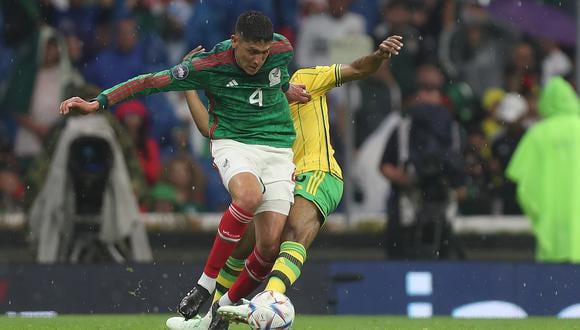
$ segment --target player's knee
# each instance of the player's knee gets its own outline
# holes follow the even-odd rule
[[[262,192],[250,189],[244,189],[239,191],[233,199],[233,202],[238,206],[247,211],[253,212],[259,207],[262,202]]]
[[[262,242],[256,245],[256,247],[260,255],[265,259],[264,261],[270,262],[274,261],[277,257],[279,252],[280,244],[279,240],[278,242]]]
[[[281,237],[282,242],[286,241],[290,241],[298,243],[306,247],[309,247],[314,239],[317,235],[320,229],[320,224],[317,219],[312,219],[311,221],[307,221],[298,223],[293,221],[289,221],[287,222]]]
[[[282,242],[287,241],[297,242],[297,237],[299,233],[299,229],[297,225],[289,222],[287,222],[285,226],[282,234],[281,239]]]

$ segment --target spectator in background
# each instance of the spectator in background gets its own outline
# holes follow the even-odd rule
[[[176,196],[176,191],[174,187],[165,183],[157,183],[151,190],[149,194],[147,203],[146,207],[147,212],[160,213],[172,213],[180,211],[180,208]]]
[[[88,65],[84,71],[84,75],[87,81],[102,88],[116,84],[126,80],[141,73],[148,68],[143,57],[143,51],[139,45],[139,33],[136,21],[130,17],[125,17],[116,22],[115,29],[114,45],[106,48]]]
[[[421,38],[421,46],[425,51],[429,57],[428,60],[435,60],[438,48],[439,36],[441,32],[449,23],[450,10],[453,14],[455,9],[450,7],[455,5],[453,0],[417,0],[411,1],[412,5],[412,15],[411,20],[412,24],[418,31]]]
[[[115,24],[115,44],[104,49],[86,68],[84,72],[86,80],[102,88],[114,85],[148,71],[155,71],[157,66],[163,62],[165,48],[152,31],[145,36],[139,33],[140,29],[135,19],[130,16],[123,16]],[[151,134],[162,148],[169,142],[172,128],[177,122],[176,116],[165,94],[149,96],[144,102],[150,112],[151,126]]]
[[[505,173],[510,160],[526,130],[524,123],[524,119],[528,111],[528,105],[525,99],[521,95],[512,93],[508,93],[499,104],[495,114],[498,120],[504,127],[502,131],[497,135],[492,144],[492,160],[490,167],[494,175],[499,178],[497,185],[498,195],[501,202],[499,213],[511,215],[516,214],[521,214],[521,210],[516,200],[516,188],[514,184],[506,178]]]
[[[526,95],[537,90],[539,82],[539,74],[535,51],[531,44],[525,41],[521,41],[512,48],[511,53],[511,58],[507,65],[506,74],[506,87],[507,91]]]
[[[498,105],[506,94],[504,90],[500,88],[489,88],[484,94],[481,100],[481,105],[485,113],[483,119],[481,123],[481,128],[487,139],[491,141],[499,132],[501,128],[500,124],[496,121],[496,113]]]
[[[185,37],[186,25],[194,12],[193,7],[192,0],[179,0],[177,1],[172,1],[167,5],[163,19],[162,36],[166,43],[168,51],[169,63],[179,63],[184,55],[188,52],[184,38]]]
[[[175,191],[176,202],[180,207],[181,211],[186,212],[196,212],[203,211],[205,206],[205,179],[201,167],[195,162],[185,155],[181,155],[170,160],[166,167],[165,180]]]
[[[332,62],[330,56],[331,47],[333,42],[346,38],[366,35],[365,18],[348,10],[352,0],[328,0],[326,13],[306,17],[302,22],[296,46],[296,62],[299,67],[307,67],[327,64]],[[346,126],[352,124],[348,121],[350,109],[346,105],[346,89],[334,89],[329,94],[329,107],[333,109],[329,114],[329,119],[331,130],[331,136],[335,137],[334,142],[335,156],[340,163],[345,153],[345,141],[344,141]]]
[[[446,257],[450,252],[448,248],[451,232],[446,219],[446,211],[451,201],[449,196],[452,191],[461,199],[465,194],[463,186],[465,182],[462,158],[460,152],[460,136],[449,110],[442,106],[442,92],[437,86],[418,84],[413,100],[406,110],[407,116],[392,133],[388,140],[383,156],[381,170],[383,174],[391,183],[391,192],[388,202],[388,223],[386,231],[386,243],[387,255],[391,258],[418,258]],[[427,251],[422,250],[423,240],[417,237],[426,237],[433,245],[431,250]],[[435,239],[436,225],[441,225],[442,236]]]
[[[391,0],[384,3],[382,8],[383,18],[382,22],[374,30],[373,36],[375,40],[384,40],[386,36],[394,34],[402,36],[406,46],[399,52],[399,55],[391,59],[391,70],[400,88],[404,98],[410,96],[414,89],[414,73],[421,59],[422,53],[421,43],[419,37],[419,32],[411,24],[412,13],[409,1],[405,0]]]
[[[150,124],[149,113],[146,107],[141,101],[136,100],[132,100],[119,105],[116,109],[115,115],[126,129],[132,139],[137,151],[142,170],[149,185],[155,184],[158,180],[160,175],[161,167],[159,148],[157,143],[149,134],[149,126]]]
[[[322,14],[309,16],[303,20],[296,45],[296,62],[299,67],[307,67],[319,65],[324,65],[331,62],[330,57],[330,43],[341,38],[366,34],[365,21],[361,15],[353,13],[348,10],[352,0],[328,0],[328,10]],[[393,32],[389,34],[397,34]]]
[[[110,112],[106,111],[95,114],[105,118],[115,133],[115,137],[122,151],[130,178],[133,191],[140,202],[144,201],[146,196],[148,185],[143,173],[141,163],[133,139],[126,130]],[[29,207],[37,196],[48,174],[54,154],[60,138],[69,118],[57,122],[57,123],[46,141],[46,147],[42,154],[35,159],[24,180],[26,185],[25,208]],[[83,85],[71,94],[77,94],[84,99],[89,99],[101,91],[93,85]]]
[[[37,55],[38,62],[38,68],[35,74],[33,89],[31,91],[29,109],[16,109],[16,120],[20,127],[16,135],[14,151],[20,162],[22,173],[26,172],[32,160],[42,152],[44,142],[53,126],[60,119],[57,111],[60,101],[70,95],[70,89],[82,83],[82,77],[73,69],[69,60],[65,41],[51,28],[46,27],[41,30]]]
[[[446,68],[446,73],[453,78],[467,83],[479,99],[488,88],[502,86],[505,48],[511,39],[511,35],[506,31],[497,27],[490,21],[486,9],[476,0],[468,0],[462,4],[459,22],[453,30],[449,29],[442,34],[441,39],[440,59]]]
[[[491,214],[494,206],[493,201],[492,178],[489,169],[489,155],[486,159],[487,143],[486,135],[477,127],[468,131],[467,142],[464,152],[466,180],[466,195],[459,205],[459,212],[463,215],[472,215]]]
[[[508,166],[507,176],[517,184],[517,194],[519,202],[526,215],[530,218],[533,230],[536,237],[536,256],[539,261],[558,262],[580,262],[580,204],[578,200],[580,193],[580,105],[576,94],[570,84],[560,77],[554,77],[547,83],[541,94],[539,102],[539,111],[542,117],[541,121],[528,130],[520,142]]]
[[[542,51],[545,56],[541,64],[541,81],[544,86],[553,76],[565,76],[572,71],[572,63],[568,56],[563,52],[555,41],[543,38],[544,39],[540,39],[540,46]]]

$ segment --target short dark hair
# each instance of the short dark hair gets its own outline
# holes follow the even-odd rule
[[[268,42],[273,40],[273,25],[269,17],[258,11],[251,10],[243,13],[238,16],[235,27],[235,33],[240,35],[245,41],[259,42],[263,41]]]

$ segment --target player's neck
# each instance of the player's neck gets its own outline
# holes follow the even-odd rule
[[[238,69],[247,74],[243,69],[238,63],[238,61],[236,55],[236,49],[234,49],[236,48],[232,49],[232,55],[234,60],[233,61],[234,64]]]

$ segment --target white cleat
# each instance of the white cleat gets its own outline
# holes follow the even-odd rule
[[[207,330],[211,321],[211,314],[210,313],[201,319],[200,315],[186,321],[183,317],[172,317],[167,320],[166,323],[167,328],[171,330],[191,330],[195,329],[202,330]]]
[[[248,315],[250,310],[248,301],[242,301],[242,304],[237,305],[223,306],[218,309],[218,314],[227,320],[231,322],[238,323],[248,324]]]

